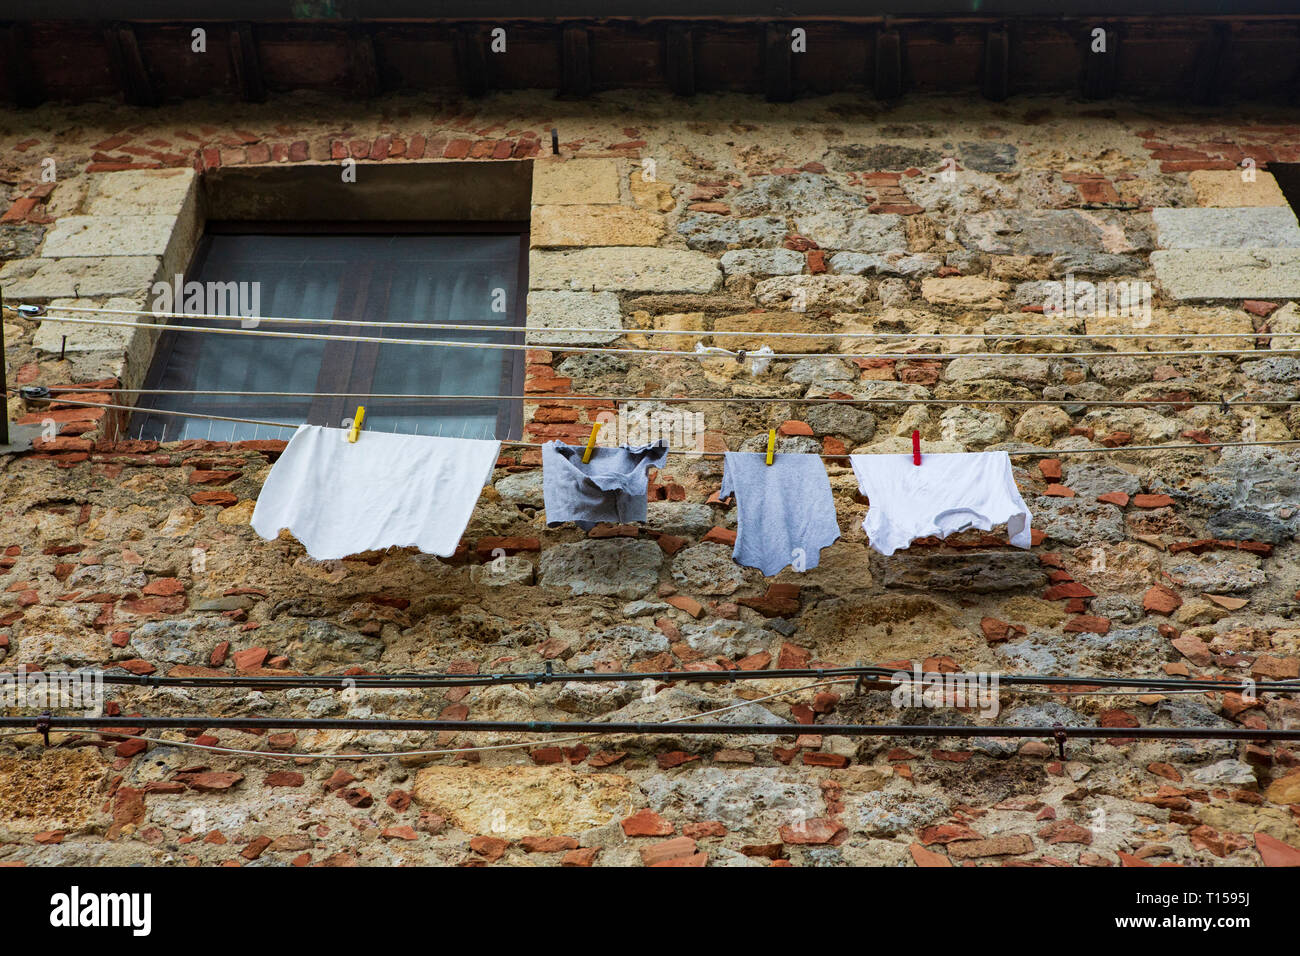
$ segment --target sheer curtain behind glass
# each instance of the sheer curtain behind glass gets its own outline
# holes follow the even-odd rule
[[[161,440],[287,438],[293,429],[147,413],[157,409],[290,423],[340,425],[361,403],[367,407],[366,427],[385,431],[481,438],[517,437],[519,403],[465,398],[444,401],[331,397],[323,393],[342,392],[412,395],[487,396],[517,394],[523,353],[501,349],[320,341],[311,339],[170,331],[162,335],[145,387],[183,391],[297,392],[306,397],[183,395],[145,395],[130,427],[130,435]],[[379,328],[372,323],[384,321],[501,326],[522,326],[522,310],[518,307],[521,236],[517,233],[477,233],[468,235],[212,235],[205,240],[206,247],[187,283],[242,283],[245,304],[257,293],[259,316],[329,319],[326,325],[257,324],[257,330],[463,342],[522,342],[521,333]],[[171,319],[188,326],[241,328],[241,320]],[[236,315],[236,295],[226,303],[205,303],[204,311]]]

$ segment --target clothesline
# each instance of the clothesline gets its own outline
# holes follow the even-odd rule
[[[751,351],[720,349],[697,351],[597,346],[564,345],[555,347],[562,352],[616,355],[640,355],[681,358],[710,359],[725,356],[741,360],[791,360],[817,358],[949,361],[964,358],[993,359],[1058,359],[1073,358],[1253,356],[1259,358],[1300,355],[1300,349],[1267,349],[1091,351],[1058,352],[866,353],[755,353]],[[547,346],[535,344],[388,338],[380,336],[342,335],[315,333],[281,332],[248,328],[224,328],[166,325],[144,326],[138,323],[59,316],[45,316],[49,320],[74,324],[207,334],[238,335],[320,341],[517,351],[532,351]],[[584,334],[614,331],[621,335],[635,330],[583,329]],[[539,328],[531,331],[542,333],[552,330]]]
[[[346,398],[380,400],[456,401],[558,401],[624,403],[844,404],[895,405],[981,405],[1121,407],[1145,407],[1163,405],[1176,405],[1182,407],[1300,407],[1300,400],[1198,400],[1170,397],[1141,400],[1028,399],[838,398],[759,396],[606,396],[550,394],[491,395],[280,391],[90,388],[83,386],[52,386],[47,389],[51,398],[62,393],[82,393],[98,391],[143,395],[184,395],[224,397],[283,398]],[[10,388],[11,392],[22,394],[22,389]]]
[[[1063,449],[1044,449],[1040,451],[1007,451],[1011,457],[1030,457],[1053,458],[1063,455],[1116,453],[1130,451],[1159,451],[1190,450],[1209,451],[1235,447],[1300,445],[1300,438],[1269,440],[1155,445],[1127,445]],[[176,416],[202,420],[221,421],[295,430],[302,424],[207,414],[166,409],[148,409],[125,405],[68,400],[59,400],[64,404],[110,410],[119,410],[150,415]],[[721,451],[697,452],[680,449],[670,449],[668,454],[698,457],[721,457],[726,453]],[[547,443],[502,439],[499,443],[512,447],[541,448]],[[838,454],[816,454],[823,459],[840,460],[849,457],[849,452]]]
[[[1162,339],[1267,338],[1285,333],[1257,332],[1162,333],[1135,332],[1109,333],[895,332],[870,331],[864,332],[830,332],[765,330],[642,329],[623,329],[624,334],[700,337],[828,338],[841,339],[873,338],[897,340],[920,339],[956,339],[991,338],[1011,340],[1098,339]],[[94,307],[58,306],[59,312],[70,312],[231,321],[254,320],[261,323],[341,325],[357,324],[385,328],[434,329],[459,331],[577,333],[590,333],[604,330],[587,327],[568,327],[433,323],[385,320],[358,322],[338,319],[249,316]],[[7,310],[26,315],[19,306],[4,306]],[[57,318],[43,313],[33,318]]]

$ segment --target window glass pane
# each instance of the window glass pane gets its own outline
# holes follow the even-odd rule
[[[263,317],[301,317],[333,321],[321,326],[259,322],[257,330],[466,342],[522,342],[521,334],[470,330],[365,328],[365,324],[383,321],[500,326],[522,326],[518,279],[521,241],[518,233],[410,235],[211,236],[197,269],[187,279],[187,292],[202,289],[202,300],[179,303],[172,310],[230,315],[254,313]],[[141,409],[175,410],[219,416],[337,425],[361,403],[367,406],[367,427],[387,431],[471,437],[505,437],[517,403],[489,400],[447,401],[351,398],[273,397],[266,392],[355,392],[421,395],[497,395],[514,393],[523,352],[498,349],[357,343],[225,334],[170,332],[162,336],[146,386],[157,389],[258,392],[254,396],[142,395]],[[130,436],[159,439],[206,438],[221,440],[288,437],[292,429],[142,413],[133,418]],[[183,318],[172,324],[239,329],[240,320]]]

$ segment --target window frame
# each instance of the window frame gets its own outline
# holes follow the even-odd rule
[[[513,331],[499,340],[506,344],[526,345],[526,309],[530,224],[526,221],[473,221],[451,220],[407,221],[346,221],[318,220],[272,221],[216,220],[207,222],[185,275],[197,275],[208,257],[214,236],[288,236],[461,235],[465,234],[518,235],[516,291],[508,313]],[[314,392],[371,392],[379,344],[357,342],[327,342]],[[184,388],[192,388],[195,368],[189,364],[171,368],[173,352],[182,335],[195,334],[168,330],[163,323],[142,388],[157,389],[168,370],[185,375]],[[316,395],[310,401],[306,424],[337,426],[367,399]],[[522,349],[505,350],[498,395],[521,396],[524,388],[526,357]],[[524,421],[523,400],[497,401],[496,435],[502,439],[521,439]],[[367,323],[342,321],[326,326],[313,326],[311,331],[323,334],[350,335],[380,334],[400,338],[399,330],[374,328]],[[157,396],[141,394],[136,405],[136,413],[147,416],[156,409]],[[239,408],[242,398],[230,396],[228,415],[245,418],[248,410]],[[407,406],[412,411],[425,407],[414,401]],[[275,331],[290,330],[293,326],[276,326]],[[340,302],[346,293],[346,287],[340,290]]]

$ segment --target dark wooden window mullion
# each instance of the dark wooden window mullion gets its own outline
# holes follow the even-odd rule
[[[377,327],[372,324],[387,318],[395,270],[388,266],[374,267],[368,278],[365,295],[360,307],[355,313],[361,322],[354,334],[382,336],[388,338],[406,338],[406,330]],[[365,392],[386,391],[386,388],[377,388],[374,379],[379,353],[381,346],[376,343],[354,343],[355,348],[346,391]],[[355,404],[367,404],[365,399],[346,400]],[[399,346],[419,350],[419,346]]]
[[[364,333],[358,322],[365,307],[366,293],[371,278],[370,267],[359,266],[349,270],[342,279],[334,315],[338,324],[320,327],[328,335],[357,335]],[[326,342],[315,391],[319,393],[352,391],[349,384],[359,342]],[[308,421],[312,424],[340,427],[345,417],[350,417],[356,406],[364,401],[317,394],[313,399]]]
[[[514,295],[510,310],[511,324],[519,328],[525,327],[526,319],[526,298],[528,286],[527,273],[529,249],[529,234],[525,232],[520,234],[520,247]],[[526,352],[516,349],[503,352],[501,395],[523,395],[527,357]],[[497,438],[508,439],[522,437],[523,419],[523,403],[519,401],[498,401],[497,406]],[[517,345],[524,344],[526,340],[524,332],[514,332],[505,340]]]

